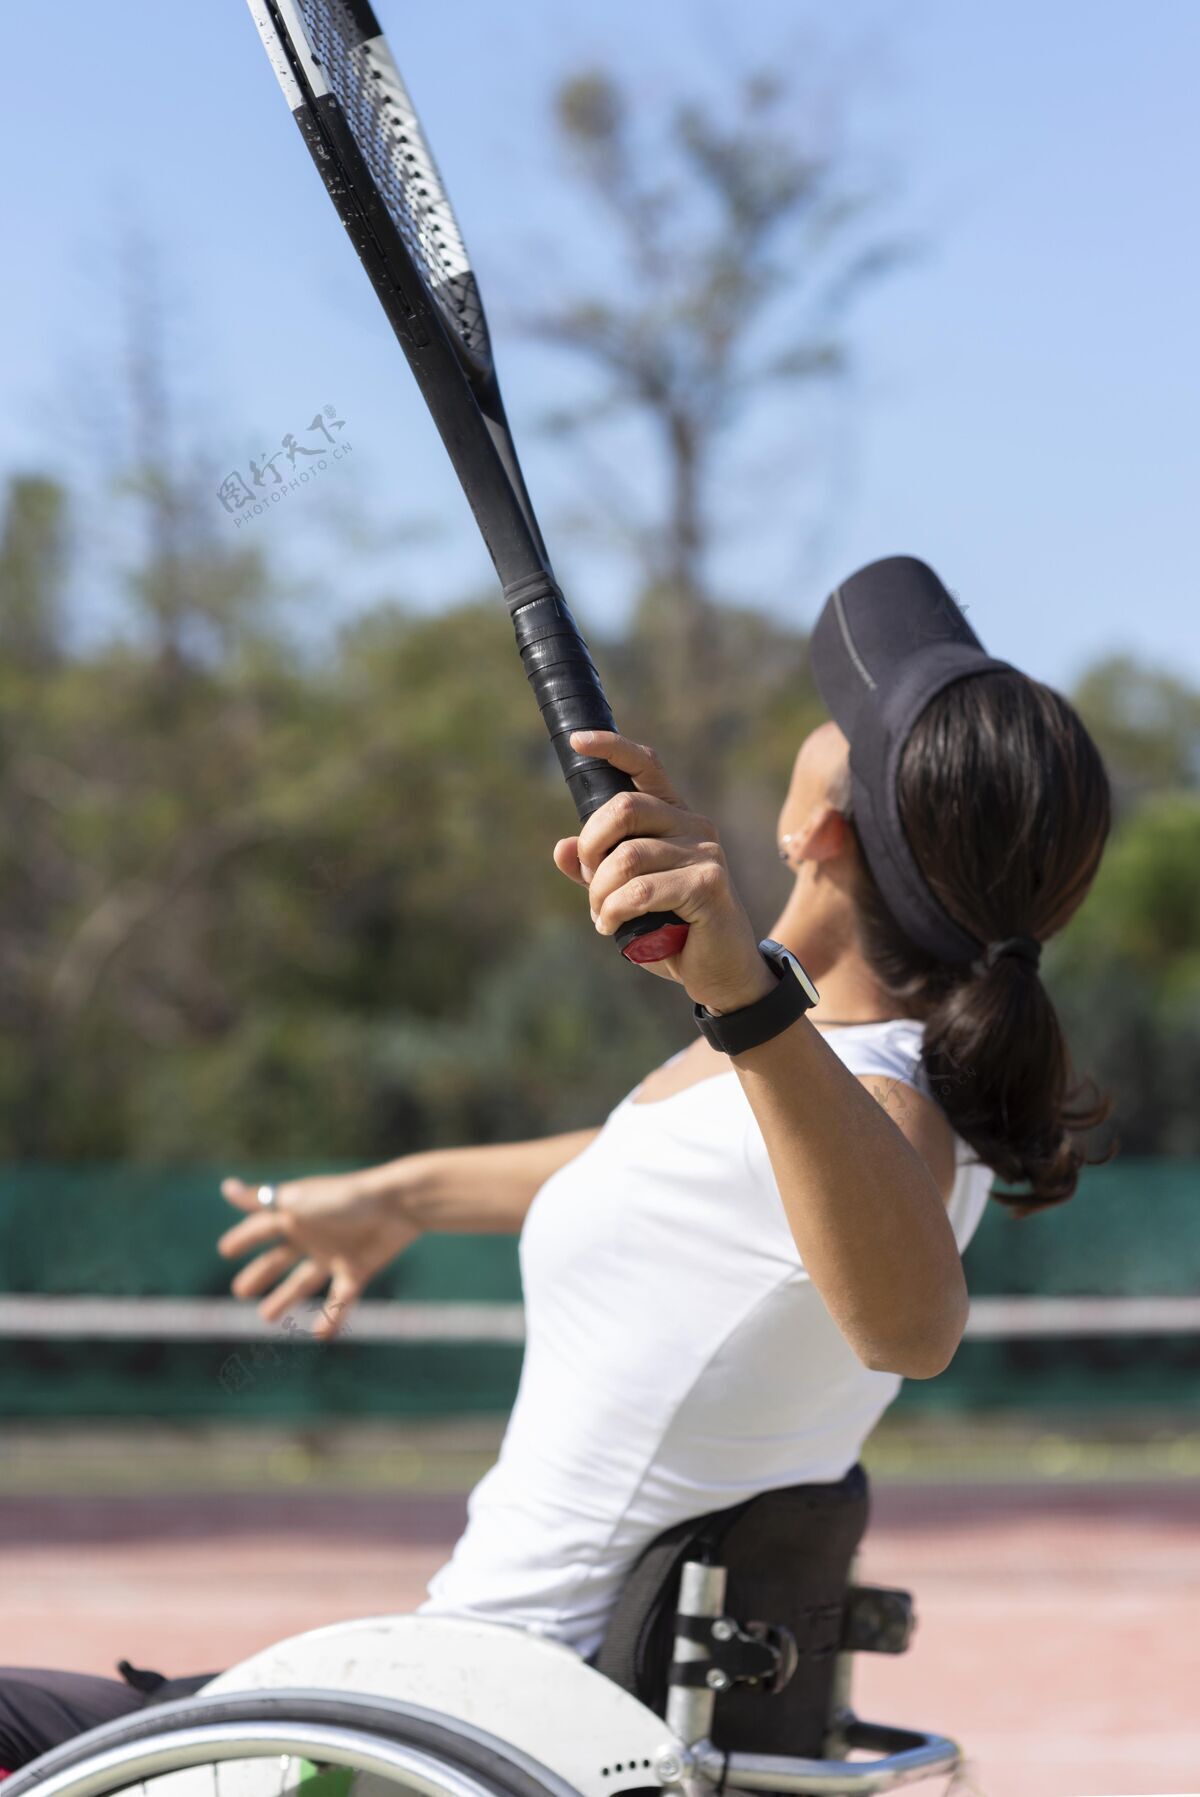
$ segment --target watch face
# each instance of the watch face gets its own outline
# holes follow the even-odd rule
[[[819,1002],[819,993],[798,959],[787,947],[773,939],[765,939],[760,944],[760,951],[783,969],[788,969],[799,982],[811,1007]]]

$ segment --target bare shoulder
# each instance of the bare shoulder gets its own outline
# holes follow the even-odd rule
[[[956,1175],[955,1140],[951,1125],[938,1105],[906,1082],[877,1075],[862,1075],[859,1081],[883,1107],[897,1127],[926,1163],[944,1201],[949,1201]]]

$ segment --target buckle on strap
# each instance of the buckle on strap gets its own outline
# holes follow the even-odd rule
[[[668,1672],[670,1684],[709,1689],[719,1694],[741,1684],[770,1695],[782,1691],[797,1670],[798,1652],[794,1635],[784,1627],[753,1621],[742,1626],[729,1616],[707,1617],[679,1614],[675,1620],[675,1635],[706,1646],[709,1658],[692,1661],[673,1661]]]

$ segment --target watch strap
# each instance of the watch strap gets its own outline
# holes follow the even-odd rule
[[[778,978],[776,986],[762,998],[734,1012],[715,1015],[698,1003],[692,1007],[698,1029],[715,1049],[728,1055],[736,1055],[758,1046],[781,1033],[809,1009],[814,1002],[785,959],[760,948],[764,959]]]

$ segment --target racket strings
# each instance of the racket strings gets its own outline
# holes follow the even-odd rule
[[[490,368],[491,354],[485,317],[463,240],[406,88],[382,37],[365,40],[344,0],[298,0],[312,45],[391,219],[453,335],[475,362]]]

